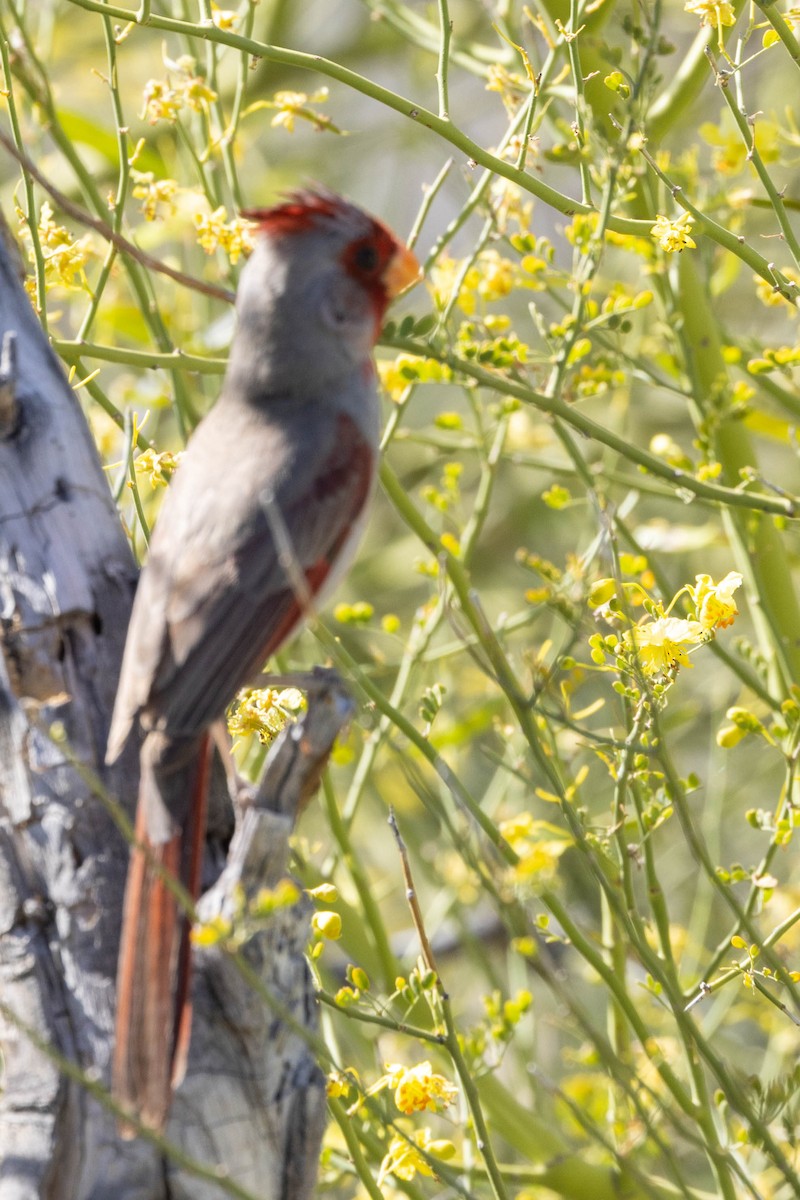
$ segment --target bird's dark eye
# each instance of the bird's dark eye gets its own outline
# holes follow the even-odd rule
[[[375,271],[379,264],[379,255],[375,246],[369,243],[362,243],[355,251],[353,258],[354,265],[358,271],[365,273],[371,273]]]

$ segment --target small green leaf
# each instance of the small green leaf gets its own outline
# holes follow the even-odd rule
[[[436,327],[438,319],[436,315],[431,313],[424,316],[414,323],[413,334],[420,337],[425,335],[431,331]]]

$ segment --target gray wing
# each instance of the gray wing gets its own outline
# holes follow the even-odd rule
[[[312,596],[322,587],[370,496],[374,471],[374,452],[350,416],[325,404],[273,402],[287,407],[275,414],[218,404],[196,431],[162,507],[135,599],[109,738],[107,760],[117,758],[137,722],[177,735],[199,732],[220,716],[238,691],[260,668],[302,620],[302,597],[297,596],[279,559],[266,495],[279,511],[296,559]]]

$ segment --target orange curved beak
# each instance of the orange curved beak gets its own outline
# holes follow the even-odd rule
[[[384,272],[383,281],[389,298],[393,299],[412,286],[421,278],[422,272],[421,266],[413,252],[401,242],[398,242],[396,250]]]

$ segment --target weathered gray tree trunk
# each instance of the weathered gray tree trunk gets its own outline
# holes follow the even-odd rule
[[[4,1200],[161,1200],[166,1197],[217,1200],[227,1194],[304,1200],[313,1190],[325,1111],[323,1080],[300,1030],[316,1028],[313,995],[303,953],[309,919],[304,903],[283,911],[241,948],[261,984],[294,1018],[287,1026],[249,985],[224,949],[212,948],[196,954],[193,1033],[188,1074],[175,1100],[165,1138],[207,1171],[199,1173],[151,1139],[119,1140],[113,1114],[102,1104],[112,1050],[116,961],[128,849],[102,801],[72,762],[83,764],[132,815],[137,783],[135,754],[109,771],[102,765],[106,735],[137,573],[82,413],[21,287],[12,245],[0,237],[0,343],[15,335],[16,365],[0,383],[0,1056],[0,1197]],[[303,727],[295,727],[272,752],[279,794],[263,793],[238,819],[223,870],[201,903],[204,915],[231,913],[238,885],[249,895],[286,874],[288,835],[350,706],[336,684],[322,687]],[[227,798],[217,798],[218,826],[225,824]],[[216,1166],[241,1190],[213,1180]],[[57,720],[66,739],[53,741],[48,732]]]

